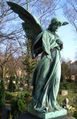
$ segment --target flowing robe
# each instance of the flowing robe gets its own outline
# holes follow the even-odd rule
[[[59,89],[60,80],[61,74],[61,63],[60,58],[61,60],[60,52],[62,43],[57,35],[58,34],[53,34],[53,33],[47,30],[42,33],[42,49],[43,51],[41,59],[35,69],[33,74],[32,85],[33,85],[32,100],[34,107],[34,109],[38,111],[45,112],[49,111],[58,110],[60,107],[57,102],[57,100],[56,100]],[[37,40],[39,40],[39,35],[38,38]]]

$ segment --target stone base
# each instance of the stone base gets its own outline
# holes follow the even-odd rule
[[[57,111],[57,110],[53,112],[47,112],[45,113],[39,112],[33,109],[31,105],[29,105],[28,110],[29,114],[30,112],[31,114],[43,119],[52,119],[58,117],[64,116],[67,115],[67,110],[63,109],[63,108]]]
[[[51,112],[49,112],[42,115],[42,118],[45,119],[51,119],[62,116],[67,115],[67,110],[63,109],[60,109],[62,110]]]
[[[31,114],[27,112],[23,113],[22,113],[18,119],[42,119],[38,117]],[[61,116],[53,119],[75,119],[75,118],[68,115],[64,116]]]

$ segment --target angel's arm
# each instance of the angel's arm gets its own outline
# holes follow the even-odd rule
[[[58,39],[56,41],[60,48],[60,50],[63,49],[63,43],[58,36]]]

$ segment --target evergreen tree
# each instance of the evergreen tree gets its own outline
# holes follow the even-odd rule
[[[23,61],[24,67],[25,65],[24,70],[26,71],[27,75],[26,82],[27,80],[28,87],[29,85],[30,79],[32,78],[32,74],[35,67],[37,63],[37,60],[36,59],[32,59],[31,56],[32,55],[26,55]]]

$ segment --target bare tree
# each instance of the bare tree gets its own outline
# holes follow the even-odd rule
[[[21,23],[22,22],[18,16],[19,15],[17,15],[11,10],[10,9],[5,0],[0,0],[0,9],[1,7],[0,12],[0,54],[2,54],[3,60],[0,61],[0,68],[2,72],[2,76],[3,78],[3,74],[4,68],[8,61],[9,61],[9,64],[11,63],[10,62],[11,58],[16,57],[22,56],[23,54],[27,52],[27,49],[25,45],[26,45],[27,41],[26,36],[25,38],[25,34],[22,28]],[[55,9],[56,10],[58,9],[58,5],[60,2],[60,0],[22,0],[24,1],[20,0],[15,0],[12,2],[15,2],[22,6],[26,9],[30,11],[34,16],[35,14],[37,18],[38,15],[38,19],[42,22],[41,23],[44,25],[48,24],[47,23],[55,13]],[[8,0],[11,1],[13,0]],[[9,66],[11,65],[9,65],[7,65]],[[47,18],[49,19],[46,19]]]
[[[76,30],[77,33],[77,0],[65,0],[63,7],[64,13],[66,17],[67,17],[70,22],[71,23],[72,23]]]

